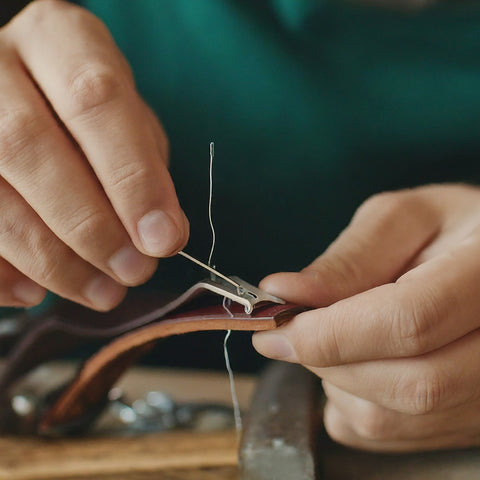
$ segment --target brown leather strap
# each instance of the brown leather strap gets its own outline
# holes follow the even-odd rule
[[[146,297],[133,291],[121,306],[107,313],[98,313],[68,302],[62,302],[51,311],[33,320],[24,333],[8,350],[8,355],[0,374],[0,424],[0,430],[37,432],[45,434],[68,433],[85,428],[102,409],[110,389],[125,370],[160,339],[172,335],[205,330],[265,330],[274,328],[299,312],[302,308],[289,304],[284,305],[269,302],[257,304],[252,314],[246,314],[243,306],[236,303],[225,305],[223,296],[210,289],[206,282],[200,282],[170,302],[157,294]],[[90,358],[70,384],[61,391],[43,399],[41,412],[32,423],[26,423],[21,428],[9,427],[13,418],[9,405],[11,388],[22,375],[41,363],[62,357],[75,346],[100,340],[110,342]]]
[[[293,317],[301,308],[291,304],[280,305],[271,303],[258,308],[251,314],[246,314],[241,305],[233,304],[226,309],[222,304],[222,298],[207,296],[187,308],[183,307],[158,321],[121,336],[103,348],[86,362],[76,378],[47,412],[39,423],[39,433],[51,434],[75,424],[103,400],[112,386],[126,369],[145,351],[151,348],[157,340],[172,335],[205,330],[244,330],[255,331],[272,329]]]
[[[60,301],[44,313],[30,317],[22,313],[12,316],[7,319],[12,325],[9,329],[13,334],[0,336],[0,342],[8,352],[0,372],[0,397],[6,395],[11,385],[18,379],[33,368],[48,361],[61,358],[70,353],[79,346],[94,342],[104,342],[144,325],[153,320],[160,318],[173,296],[131,290],[120,306],[107,313],[97,312],[68,301]]]

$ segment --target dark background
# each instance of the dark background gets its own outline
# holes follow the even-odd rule
[[[28,4],[32,0],[2,0],[0,3],[0,26],[6,24],[11,18]]]

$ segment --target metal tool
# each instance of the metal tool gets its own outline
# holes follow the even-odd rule
[[[246,313],[249,314],[253,312],[254,308],[265,302],[271,302],[281,304],[285,304],[285,301],[267,293],[248,283],[238,277],[234,276],[232,278],[239,286],[239,288],[234,287],[229,283],[224,282],[222,279],[206,279],[196,284],[196,288],[200,286],[214,293],[232,300],[237,303],[243,305]]]
[[[212,267],[204,263],[183,251],[179,251],[178,254],[189,260],[205,269],[214,275],[220,278],[234,286],[241,289],[241,285],[234,281],[230,278],[222,274]]]
[[[212,278],[203,280],[200,284],[205,288],[224,297],[228,298],[244,306],[246,313],[252,313],[253,309],[260,304],[266,302],[271,302],[281,304],[285,304],[284,300],[267,293],[256,287],[235,276],[227,277],[216,270],[182,251],[179,254],[191,261],[204,268],[213,274]]]
[[[241,442],[239,454],[241,473],[240,480],[314,480],[319,478],[316,461],[315,434],[319,418],[318,398],[316,384],[317,377],[299,365],[280,362],[274,362],[266,370],[260,378],[258,386],[253,398]]]
[[[113,387],[109,393],[108,402],[103,412],[89,433],[94,436],[103,435],[113,435],[117,436],[139,434],[171,430],[184,429],[200,431],[212,431],[233,428],[233,415],[232,408],[223,404],[191,402],[187,403],[178,403],[169,395],[161,391],[147,391],[143,396],[131,401],[119,387]]]

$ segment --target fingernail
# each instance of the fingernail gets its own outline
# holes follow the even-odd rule
[[[111,309],[119,303],[125,294],[126,289],[112,279],[104,275],[99,275],[88,283],[84,291],[84,295],[92,304],[94,308],[102,311]]]
[[[150,271],[152,263],[152,259],[142,254],[135,248],[130,246],[121,249],[112,256],[108,262],[108,264],[114,273],[123,281],[128,284],[136,283],[138,281],[144,278],[147,272]]]
[[[294,362],[298,360],[294,349],[286,337],[282,334],[275,332],[258,332],[253,337],[253,343],[256,350],[263,355],[269,358]]]
[[[12,289],[13,296],[18,300],[23,303],[27,305],[35,305],[41,302],[44,297],[46,292],[44,288],[32,281],[28,280],[22,280],[14,285]]]
[[[181,232],[170,216],[161,210],[154,210],[143,216],[138,223],[138,232],[144,248],[151,255],[161,257],[171,254],[174,247],[176,247],[180,239]]]

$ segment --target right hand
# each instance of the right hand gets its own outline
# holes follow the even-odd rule
[[[188,222],[180,207],[167,169],[168,143],[161,125],[136,91],[130,68],[101,21],[85,10],[58,0],[36,0],[0,30],[0,306],[30,306],[41,302],[47,289],[61,296],[97,310],[110,310],[122,300],[127,286],[140,284],[148,279],[156,269],[157,258],[173,255],[184,246],[188,237]]]
[[[438,184],[385,193],[371,197],[360,207],[349,225],[322,255],[300,272],[277,273],[263,280],[259,287],[292,303],[315,307],[274,330],[255,333],[253,341],[257,350],[268,357],[302,364],[321,377],[328,400],[324,412],[324,426],[332,438],[345,445],[375,451],[417,451],[444,448],[463,448],[480,445],[480,295],[480,187],[455,184]]]

